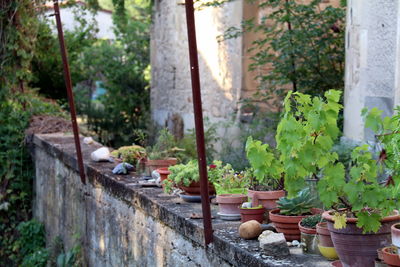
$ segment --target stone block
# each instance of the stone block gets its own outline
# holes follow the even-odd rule
[[[290,252],[286,242],[286,240],[283,234],[284,233],[275,233],[271,231],[267,230],[260,235],[258,239],[260,244],[260,247],[267,255],[272,256],[282,257],[290,255]]]

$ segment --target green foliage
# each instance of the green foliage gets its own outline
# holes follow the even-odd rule
[[[258,185],[270,187],[276,190],[280,183],[280,179],[282,178],[283,170],[281,162],[277,160],[273,152],[270,151],[268,143],[263,145],[261,141],[255,140],[250,136],[246,143],[246,152],[247,158],[252,168],[252,172],[257,181]]]
[[[45,248],[45,232],[44,225],[37,221],[33,219],[33,220],[22,222],[18,225],[17,230],[19,234],[19,238],[17,240],[14,245],[14,249],[20,252],[23,258],[21,266],[26,267],[46,266],[49,254]]]
[[[114,157],[122,159],[123,161],[131,164],[135,166],[140,160],[145,158],[146,156],[146,151],[143,147],[135,145],[131,145],[133,146],[124,146],[119,148],[119,149],[112,151],[111,155]]]
[[[99,40],[92,46],[84,50],[79,62],[84,67],[83,72],[86,81],[74,89],[79,96],[77,100],[78,111],[87,117],[88,130],[94,131],[98,137],[100,142],[116,147],[141,142],[142,133],[137,129],[145,129],[148,123],[149,97],[149,32],[149,25],[141,21],[129,20],[124,31],[116,31],[116,41]],[[95,101],[91,100],[93,89],[97,81],[101,81],[101,85],[107,92]]]
[[[57,267],[74,267],[83,266],[83,263],[81,258],[82,256],[82,248],[80,244],[77,244],[69,250],[64,253],[61,253],[57,258]]]
[[[290,199],[287,197],[282,197],[276,202],[277,206],[280,210],[280,214],[289,216],[293,216],[306,215],[311,214],[311,208],[313,208],[313,205],[315,201],[315,196],[312,196],[309,189],[307,188],[306,188],[301,191],[294,197]]]
[[[247,194],[247,190],[250,185],[250,177],[243,171],[239,173],[236,173],[229,163],[222,168],[221,173],[213,183],[215,188],[218,195],[225,194]],[[222,165],[222,161],[217,162]]]
[[[260,96],[270,100],[272,96],[280,96],[287,91],[288,87],[292,90],[313,95],[321,95],[326,91],[333,88],[343,90],[344,86],[344,59],[345,7],[336,8],[329,6],[324,9],[319,8],[322,0],[313,0],[306,4],[293,0],[274,0],[270,1],[260,1],[259,8],[267,11],[265,16],[261,18],[261,23],[257,23],[255,18],[242,23],[245,31],[252,31],[262,36],[254,42],[251,51],[256,54],[252,57],[253,62],[250,66],[250,70],[256,70],[267,67],[273,67],[270,71],[257,75],[261,85]],[[239,33],[231,29],[230,33],[234,35]]]
[[[198,160],[192,160],[185,164],[180,164],[174,165],[169,167],[170,174],[168,175],[168,179],[163,182],[165,186],[164,189],[165,192],[170,193],[173,187],[181,185],[185,186],[189,186],[193,182],[198,182],[200,178],[199,173],[198,164]],[[210,183],[220,182],[223,176],[227,173],[233,171],[231,165],[223,165],[221,161],[213,161],[213,163],[207,167],[208,179]]]
[[[286,97],[284,103],[284,112],[281,120],[278,125],[276,138],[277,144],[277,148],[280,153],[280,159],[283,164],[285,172],[285,188],[287,189],[289,196],[293,196],[305,186],[305,178],[311,177],[316,179],[322,169],[325,169],[325,179],[329,181],[327,174],[338,175],[337,171],[341,171],[340,167],[334,165],[338,158],[337,154],[331,151],[334,143],[340,131],[337,125],[338,115],[342,107],[339,103],[341,92],[336,90],[330,90],[325,93],[325,99],[319,97],[315,97],[297,92],[289,92]]]
[[[152,160],[156,160],[170,158],[179,158],[179,153],[184,151],[183,150],[177,147],[177,141],[176,141],[174,136],[168,131],[169,130],[165,128],[160,131],[156,141],[154,145],[146,148],[147,154],[148,154],[148,158]]]
[[[301,226],[308,228],[315,229],[317,224],[321,222],[322,222],[322,215],[320,214],[315,214],[317,215],[308,216],[302,219],[301,222]]]

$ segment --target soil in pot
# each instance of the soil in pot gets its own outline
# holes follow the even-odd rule
[[[381,221],[382,226],[377,233],[369,233],[363,234],[361,229],[356,226],[357,220],[356,218],[348,218],[346,228],[342,229],[335,229],[333,226],[333,219],[329,212],[324,212],[323,218],[328,221],[327,225],[335,248],[344,267],[374,267],[374,260],[378,257],[377,250],[383,246],[389,246],[391,243],[391,225],[400,221],[400,217],[398,212],[394,215],[385,217]]]
[[[392,247],[386,247],[382,249],[382,253],[383,261],[390,266],[400,266],[400,256],[398,255],[398,251],[397,247],[396,247],[390,246]]]
[[[259,223],[263,223],[264,217],[265,209],[262,205],[261,207],[251,208],[240,208],[241,220],[242,223],[252,220],[255,220],[259,222]]]
[[[279,214],[279,209],[274,209],[269,212],[269,220],[273,223],[275,227],[278,232],[283,233],[287,241],[300,240],[300,232],[299,227],[298,225],[301,220],[310,215],[292,216],[288,216]],[[321,212],[319,209],[313,209],[312,212],[314,214]]]
[[[243,203],[247,201],[247,196],[242,194],[220,194],[222,195],[217,195],[216,200],[216,201],[219,205],[219,213],[225,215],[233,215],[235,214],[240,215],[240,208],[242,204]]]

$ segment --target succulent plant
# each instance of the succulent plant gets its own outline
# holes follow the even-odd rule
[[[315,229],[317,224],[321,222],[322,220],[322,215],[320,214],[315,214],[317,215],[308,216],[302,219],[301,224],[302,227],[308,228]]]
[[[280,210],[280,214],[289,216],[310,214],[316,197],[311,195],[309,188],[308,188],[301,190],[296,197],[290,199],[287,197],[281,197],[277,202],[278,206],[277,206]]]

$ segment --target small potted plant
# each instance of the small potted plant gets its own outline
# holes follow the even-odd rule
[[[217,194],[216,200],[219,206],[219,214],[221,219],[228,220],[240,220],[240,208],[242,204],[247,201],[247,194],[246,196],[249,181],[243,172],[239,173],[235,172],[229,163],[223,167],[221,161],[214,161],[215,165],[210,165],[210,171],[215,178],[213,181]]]
[[[169,174],[167,179],[163,182],[164,186],[164,192],[171,193],[173,187],[177,187],[186,193],[179,195],[185,200],[191,202],[196,202],[200,201],[200,189],[198,164],[197,160],[193,160],[185,164],[180,164],[174,165],[169,167],[170,174]],[[208,166],[209,192],[210,196],[215,195],[215,188],[213,184],[226,169],[230,168],[222,165],[222,163],[218,161],[214,161],[211,165]]]
[[[398,248],[395,246],[387,246],[389,247],[384,247],[381,251],[383,261],[389,266],[400,266],[400,260]]]
[[[145,148],[142,147],[137,145],[133,145],[131,146],[123,146],[118,149],[111,152],[111,156],[112,156],[118,160],[128,163],[134,166],[138,166],[137,165],[141,160],[146,158],[146,152]]]
[[[154,145],[146,148],[147,154],[147,158],[145,163],[147,168],[147,174],[151,175],[152,171],[161,168],[166,168],[172,165],[177,164],[178,160],[176,157],[177,154],[183,150],[176,146],[176,142],[174,136],[166,129],[162,129]]]
[[[276,201],[281,197],[285,196],[285,191],[283,191],[283,170],[281,162],[276,157],[273,151],[270,149],[268,144],[263,144],[261,141],[255,140],[251,136],[247,138],[246,146],[246,155],[252,169],[246,170],[250,176],[250,188],[248,191],[248,195],[252,200],[252,205],[254,206],[263,205],[267,211],[277,208]]]
[[[338,259],[338,256],[335,248],[332,241],[330,232],[327,225],[327,222],[321,222],[316,225],[316,230],[318,237],[318,248],[321,254],[326,258],[330,260],[333,260]]]
[[[269,219],[274,225],[277,231],[284,234],[286,239],[290,241],[295,240],[300,240],[299,222],[306,217],[314,214],[321,213],[321,210],[313,208],[313,204],[315,200],[315,197],[311,196],[309,188],[305,188],[295,197],[290,199],[286,197],[280,198],[277,202],[277,209],[271,210],[269,213]]]
[[[264,219],[265,207],[261,205],[256,206],[252,207],[251,205],[249,206],[243,206],[240,208],[241,220],[242,223],[249,221],[254,220],[258,221],[259,223],[263,223]]]
[[[316,228],[317,224],[321,222],[322,218],[321,214],[317,214],[303,218],[299,223],[298,225],[301,233],[301,242],[303,245],[303,253],[319,254],[319,252],[317,244],[317,233]]]

